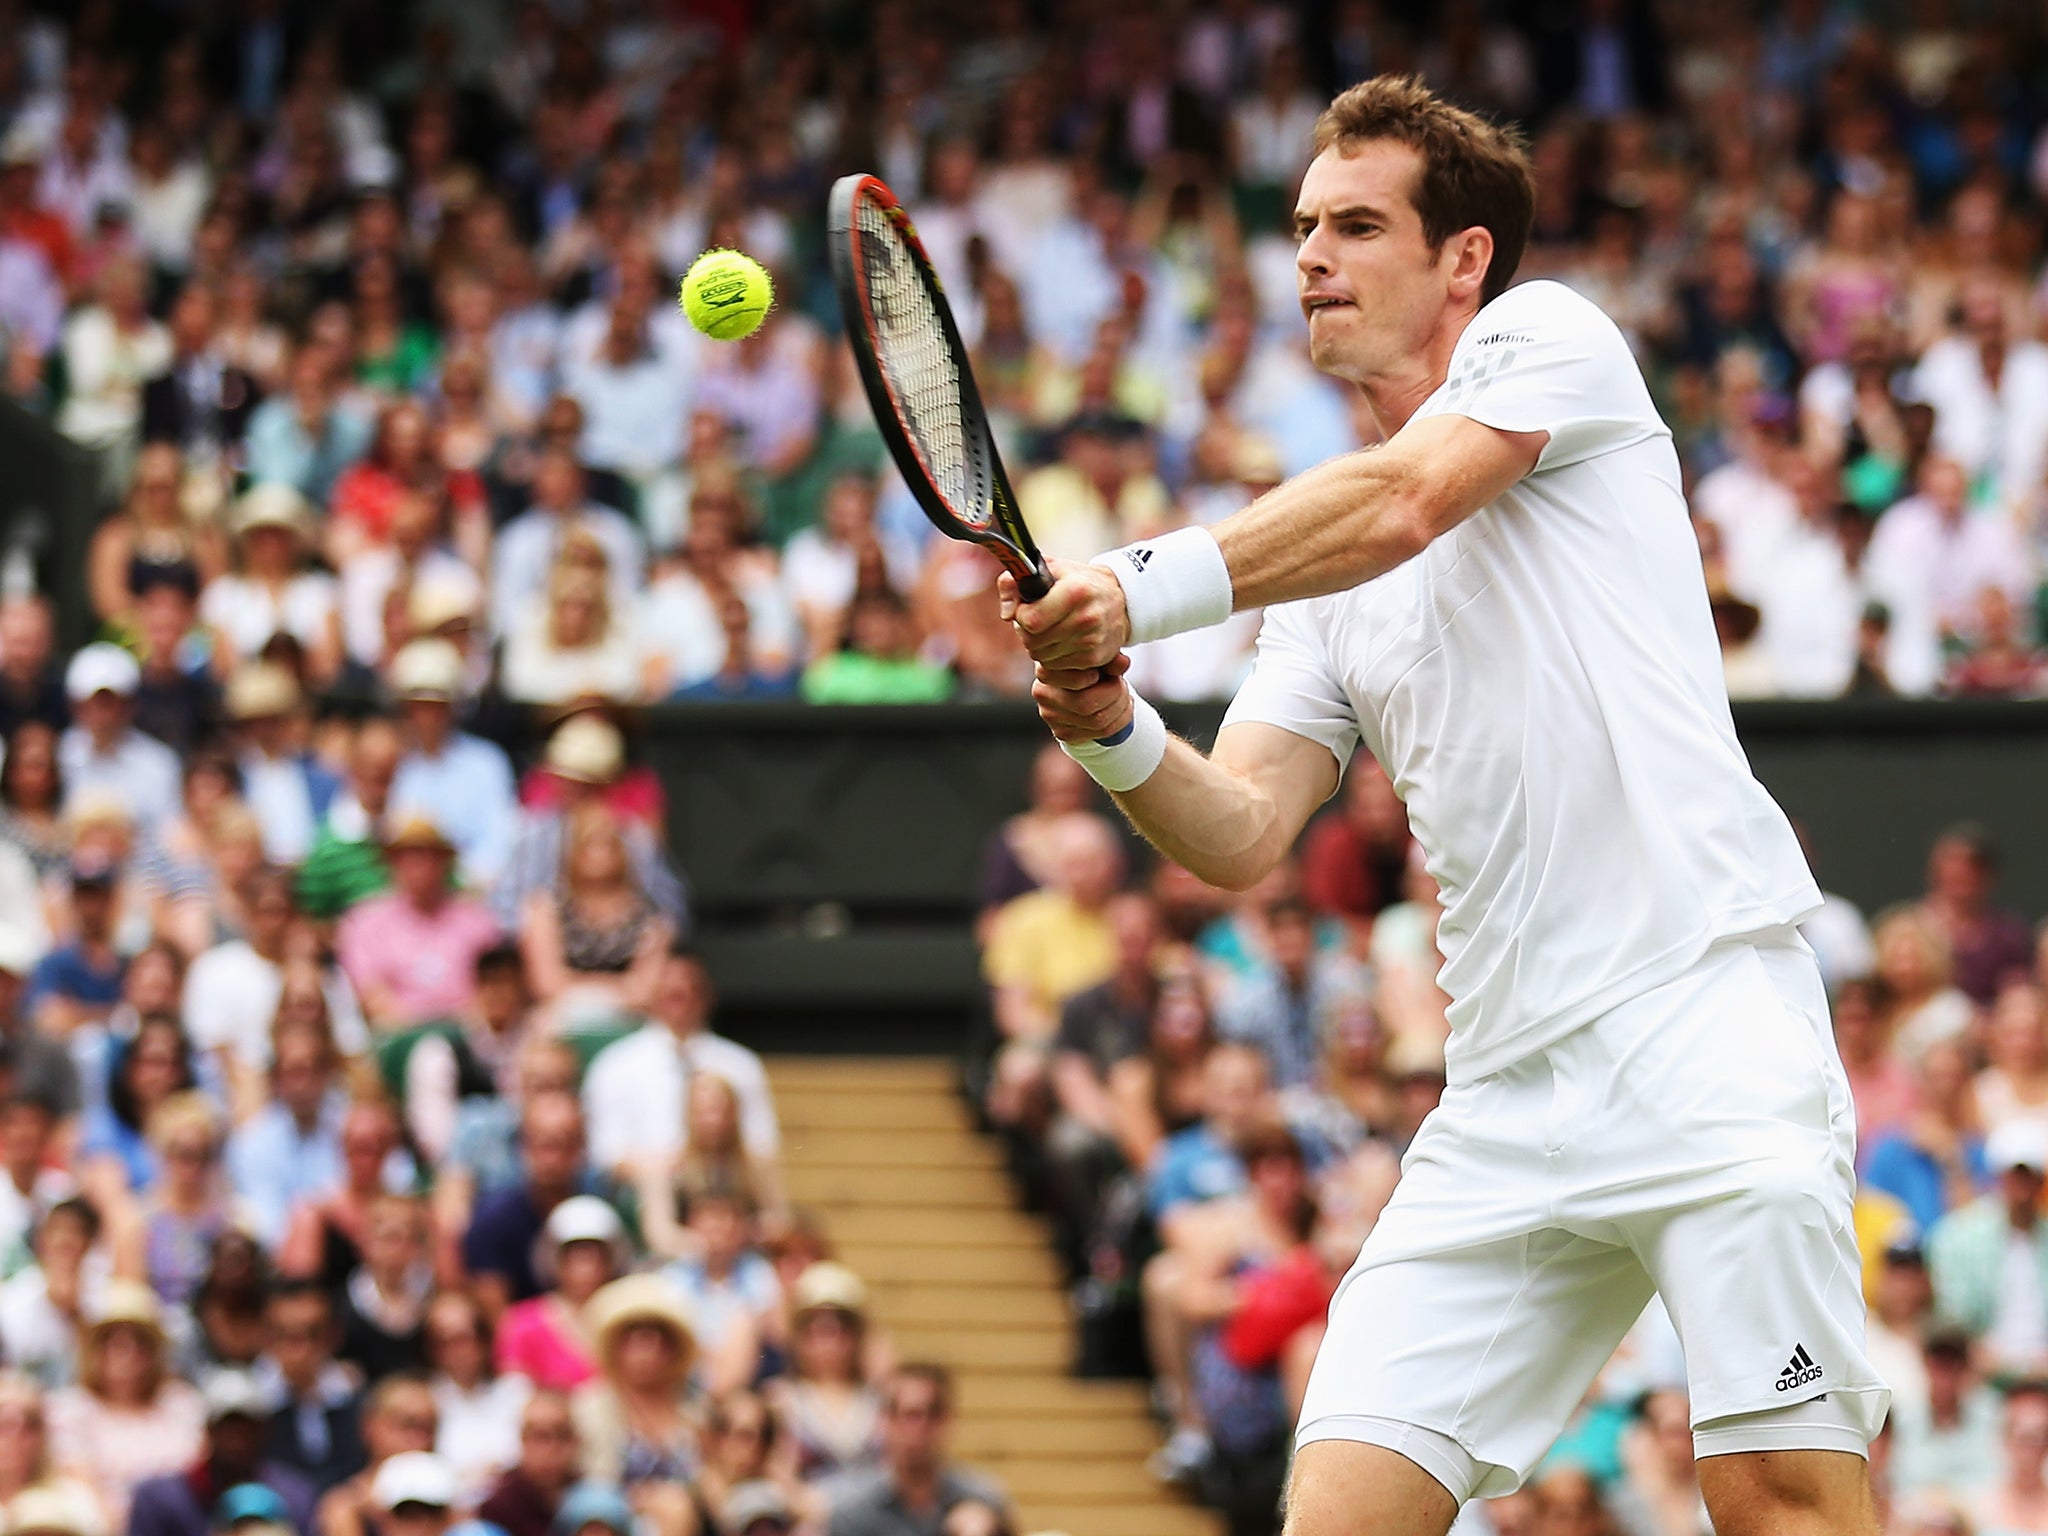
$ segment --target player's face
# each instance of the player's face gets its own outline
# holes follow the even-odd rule
[[[1353,147],[1348,154],[1336,146],[1317,155],[1304,176],[1295,215],[1298,291],[1309,324],[1311,356],[1318,369],[1355,382],[1396,374],[1411,364],[1443,317],[1453,267],[1427,239],[1410,194],[1422,167],[1418,151],[1392,140],[1375,140]]]

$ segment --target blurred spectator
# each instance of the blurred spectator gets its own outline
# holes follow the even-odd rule
[[[1357,919],[1372,917],[1399,898],[1408,862],[1410,841],[1406,811],[1382,768],[1366,753],[1357,755],[1347,773],[1339,807],[1317,819],[1304,836],[1301,853],[1302,895],[1317,912]]]
[[[925,1536],[935,1515],[942,1521],[962,1504],[980,1504],[1006,1518],[1008,1503],[1001,1491],[981,1474],[952,1463],[947,1445],[952,1409],[952,1381],[944,1367],[920,1363],[900,1365],[883,1388],[881,1465],[873,1470],[849,1475],[826,1489],[830,1501],[829,1536]]]
[[[138,728],[188,758],[219,728],[223,713],[223,692],[193,645],[199,592],[199,575],[190,565],[149,566],[136,571],[131,563],[130,586],[134,595],[133,620],[140,649],[141,672],[135,697],[135,721]]]
[[[522,1182],[486,1194],[478,1204],[462,1241],[463,1262],[487,1310],[495,1317],[510,1303],[541,1294],[531,1255],[553,1209],[572,1195],[591,1192],[582,1110],[571,1092],[557,1091],[526,1096],[519,1138],[523,1161]]]
[[[37,718],[22,721],[6,739],[4,757],[0,759],[0,839],[29,860],[32,880],[51,876],[68,866],[70,840],[62,812],[65,796],[60,764],[59,731]],[[28,924],[40,934],[47,930],[47,922],[33,904],[13,903],[17,922]]]
[[[128,494],[121,507],[96,529],[88,549],[88,589],[94,612],[101,620],[115,624],[130,619],[151,577],[167,576],[196,585],[220,574],[227,560],[219,526],[194,518],[188,509],[185,462],[179,445],[155,440],[140,450]]]
[[[867,1341],[867,1291],[859,1277],[842,1265],[825,1260],[808,1266],[799,1278],[791,1302],[790,1364],[788,1378],[771,1384],[770,1392],[794,1447],[798,1475],[809,1482],[866,1469],[878,1458],[882,1396],[868,1380],[864,1351]]]
[[[498,876],[510,851],[516,805],[513,778],[503,748],[456,728],[455,708],[463,686],[462,659],[454,647],[441,640],[415,641],[395,655],[388,676],[390,690],[402,709],[409,745],[390,790],[390,805],[426,815],[440,827],[458,851],[462,876],[470,885],[485,886]]]
[[[237,568],[210,579],[201,597],[200,618],[214,634],[224,660],[257,658],[277,635],[288,635],[302,648],[311,677],[323,685],[334,680],[342,660],[338,590],[332,577],[309,568],[312,513],[304,496],[287,484],[262,481],[237,500],[233,513]]]
[[[270,1456],[296,1471],[322,1494],[358,1473],[366,1459],[362,1395],[352,1375],[334,1359],[341,1339],[328,1289],[315,1280],[283,1282],[270,1296],[266,1311],[270,1345],[256,1373],[274,1400],[268,1445]]]
[[[1952,1490],[1966,1498],[1991,1487],[2001,1463],[1999,1436],[2001,1413],[1999,1397],[1972,1367],[1968,1340],[1957,1332],[1942,1330],[1928,1336],[1923,1357],[1928,1390],[1924,1403],[1907,1397],[1898,1403],[1890,1475],[1895,1492],[1902,1497],[1926,1490]]]
[[[432,1296],[425,1313],[423,1342],[440,1419],[435,1451],[449,1462],[464,1490],[465,1502],[472,1505],[482,1500],[499,1475],[513,1467],[520,1457],[522,1416],[535,1394],[534,1384],[522,1374],[498,1374],[493,1367],[493,1342],[488,1322],[473,1298],[461,1290],[442,1290]]]
[[[270,1100],[232,1133],[226,1152],[228,1173],[258,1237],[272,1246],[283,1238],[291,1213],[302,1201],[322,1195],[340,1183],[343,1175],[341,1129],[347,1105],[337,1077],[337,1061],[331,1031],[318,1020],[281,1019],[271,1031]]]
[[[64,671],[56,659],[53,612],[47,600],[39,596],[16,596],[0,602],[0,724],[9,738],[23,724],[33,720],[58,733],[71,718]]]
[[[142,677],[133,655],[117,646],[100,641],[77,651],[66,672],[66,687],[76,723],[63,733],[58,754],[69,808],[92,796],[110,800],[146,829],[175,814],[180,800],[178,760],[169,748],[133,727],[134,699]]]
[[[1983,1052],[1989,1063],[1976,1077],[1975,1088],[1979,1109],[1988,1127],[1994,1129],[2008,1123],[2029,1123],[2048,1131],[2048,1012],[2044,1012],[2043,992],[2027,981],[2016,981],[2004,989],[1990,1015]]]
[[[420,1372],[426,1364],[423,1338],[426,1307],[433,1287],[423,1206],[410,1194],[388,1194],[370,1204],[365,1214],[361,1261],[346,1277],[341,1302],[342,1343],[339,1356],[373,1382],[394,1374]]]
[[[2007,1392],[2003,1425],[2004,1474],[1996,1484],[1983,1492],[1977,1503],[1978,1517],[1986,1531],[2027,1530],[2040,1526],[2043,1507],[2048,1504],[2048,1425],[2048,1387],[2037,1378],[2017,1383]]]
[[[141,429],[145,442],[171,444],[194,466],[203,466],[217,476],[237,459],[262,390],[248,372],[227,362],[216,341],[218,314],[215,293],[202,283],[190,282],[180,289],[167,320],[172,355],[163,371],[149,378],[143,386]]]
[[[1947,938],[1956,986],[1977,1004],[1988,1005],[2007,981],[2027,971],[2031,944],[2026,922],[2018,914],[1992,905],[1999,871],[1997,853],[1985,829],[1967,824],[1946,829],[1933,845],[1927,865],[1927,893],[1921,907]]]
[[[1365,995],[1368,981],[1359,964],[1344,955],[1318,952],[1314,914],[1300,898],[1286,897],[1271,904],[1265,912],[1265,957],[1253,972],[1233,977],[1218,993],[1215,1010],[1216,1029],[1223,1038],[1252,1045],[1266,1058],[1271,1084],[1281,1090],[1307,1085],[1316,1075],[1322,1051],[1323,1022],[1347,995]]]
[[[1836,1047],[1849,1083],[1859,1135],[1870,1139],[1858,1145],[1863,1150],[1902,1128],[1917,1104],[1916,1084],[1906,1061],[1895,1052],[1879,1011],[1876,985],[1862,980],[1852,980],[1836,989],[1833,999],[1833,1029]]]
[[[498,1325],[496,1362],[500,1370],[517,1373],[541,1389],[568,1393],[598,1373],[586,1319],[588,1304],[599,1290],[625,1273],[632,1256],[623,1223],[611,1205],[593,1195],[577,1195],[562,1202],[550,1213],[535,1251],[535,1279],[547,1288],[539,1295],[508,1307]]]
[[[518,1416],[518,1450],[516,1459],[507,1467],[478,1506],[477,1516],[513,1536],[554,1536],[554,1522],[580,1472],[581,1456],[579,1437],[567,1398],[559,1392],[536,1389]]]
[[[804,670],[799,691],[808,702],[820,704],[888,704],[943,702],[952,695],[956,683],[949,669],[918,657],[914,619],[905,600],[886,587],[859,592],[847,608],[838,647],[815,659]]]
[[[589,1326],[601,1375],[577,1390],[571,1405],[584,1452],[584,1474],[595,1480],[621,1485],[643,1512],[665,1483],[672,1493],[694,1476],[699,1464],[699,1400],[690,1380],[698,1346],[693,1321],[682,1293],[665,1276],[642,1273],[612,1282],[590,1301]]]
[[[550,447],[539,456],[534,475],[531,506],[499,531],[490,572],[493,629],[507,638],[520,633],[548,591],[550,572],[577,534],[587,536],[605,572],[612,612],[626,612],[644,581],[645,552],[642,536],[623,513],[588,499],[584,474],[572,452]]]
[[[1973,1087],[1969,1056],[1960,1041],[1941,1041],[1927,1048],[1919,1060],[1913,1110],[1893,1132],[1871,1137],[1862,1172],[1862,1186],[1891,1195],[1902,1204],[1922,1231],[1930,1230],[1949,1210],[1968,1203],[1990,1182],[1984,1154],[1984,1132]]]
[[[687,1252],[660,1271],[683,1298],[693,1329],[693,1345],[702,1352],[702,1374],[711,1391],[721,1393],[747,1385],[755,1378],[763,1345],[782,1346],[782,1294],[773,1266],[751,1245],[758,1212],[748,1193],[731,1187],[712,1186],[693,1192],[687,1209]]]
[[[339,780],[300,745],[296,718],[304,706],[298,684],[288,669],[260,661],[237,669],[229,682],[225,700],[227,715],[235,722],[239,748],[237,762],[244,799],[262,827],[265,857],[280,866],[295,866],[304,860],[312,846],[315,832],[339,788]]]
[[[253,483],[289,486],[316,506],[328,506],[340,475],[369,450],[375,424],[336,390],[337,359],[326,346],[310,340],[291,357],[284,389],[264,400],[251,415],[246,436],[246,470]]]
[[[1025,810],[1006,819],[984,842],[979,889],[983,927],[1002,904],[1048,884],[1059,839],[1058,830],[1070,815],[1087,809],[1095,796],[1090,778],[1054,741],[1041,746],[1033,757],[1028,788],[1029,802]]]
[[[298,870],[296,891],[301,909],[317,921],[332,921],[362,900],[387,888],[391,879],[382,844],[389,829],[390,794],[405,750],[404,736],[392,722],[374,717],[359,728],[352,741],[347,774],[328,800],[309,849]]]
[[[500,940],[498,927],[481,902],[450,890],[457,848],[428,814],[407,814],[386,837],[384,847],[393,889],[357,902],[342,919],[336,934],[336,953],[374,1028],[385,1030],[465,1016],[473,999],[476,959]]]
[[[1985,1160],[1996,1190],[1946,1215],[1928,1235],[1928,1254],[1938,1312],[1965,1330],[1996,1365],[2024,1373],[2048,1358],[2048,1232],[2041,1221],[2040,1198],[2048,1162],[2048,1134],[2037,1121],[2015,1119],[1995,1127],[1986,1141]]]
[[[13,1370],[25,1373],[41,1388],[52,1389],[72,1383],[79,1357],[78,1342],[88,1319],[98,1314],[112,1266],[101,1240],[102,1223],[95,1207],[81,1198],[62,1201],[45,1214],[32,1233],[29,1263],[0,1285],[0,1343]],[[38,1399],[33,1417],[38,1433],[44,1432],[42,1406]]]
[[[63,1044],[36,1029],[20,1005],[24,989],[41,957],[41,945],[21,924],[0,922],[0,1058],[9,1066],[12,1094],[35,1101],[60,1122],[77,1114],[81,1100],[76,1068]]]
[[[1885,1035],[1894,1050],[1909,1060],[1940,1040],[1955,1038],[1968,1029],[1974,1018],[1970,1000],[1952,985],[1952,952],[1943,932],[1923,910],[1899,906],[1880,913],[1872,927]]]
[[[144,383],[170,365],[173,354],[171,335],[148,311],[148,272],[141,262],[123,256],[102,267],[96,283],[97,302],[75,311],[65,325],[61,347],[68,389],[57,419],[58,429],[82,445],[131,453],[140,436]]]

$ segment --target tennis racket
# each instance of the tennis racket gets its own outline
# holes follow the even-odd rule
[[[834,184],[828,211],[828,238],[837,295],[857,363],[877,424],[907,485],[930,521],[947,536],[981,544],[1011,572],[1025,601],[1035,601],[1049,590],[1052,579],[1022,518],[995,444],[953,315],[907,213],[884,183],[871,175],[849,175]]]

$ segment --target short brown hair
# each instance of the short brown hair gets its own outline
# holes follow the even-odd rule
[[[1493,235],[1494,252],[1482,286],[1481,303],[1497,298],[1512,280],[1526,248],[1534,220],[1535,182],[1523,135],[1514,127],[1496,125],[1437,96],[1416,76],[1385,76],[1371,78],[1339,94],[1317,119],[1312,144],[1317,155],[1335,146],[1341,152],[1374,140],[1393,140],[1417,150],[1423,165],[1410,197],[1421,219],[1425,239],[1433,248],[1465,228],[1484,227]]]

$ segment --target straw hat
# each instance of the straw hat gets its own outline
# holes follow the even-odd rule
[[[811,1263],[800,1273],[793,1290],[793,1316],[798,1317],[815,1310],[835,1310],[859,1316],[865,1316],[869,1298],[865,1284],[853,1270],[842,1264],[827,1259]]]
[[[281,528],[303,539],[307,537],[311,521],[310,510],[305,499],[296,488],[282,482],[264,482],[253,486],[235,502],[233,517],[234,530],[238,537],[260,528]]]
[[[230,679],[226,692],[226,707],[231,717],[240,721],[274,718],[290,714],[299,707],[301,696],[297,681],[287,669],[270,663],[255,663],[238,668]]]
[[[435,819],[424,810],[412,809],[401,814],[383,844],[388,853],[415,848],[453,855],[455,847]]]
[[[559,777],[581,783],[600,784],[610,783],[620,775],[624,760],[624,741],[618,729],[600,716],[583,712],[568,719],[549,738],[545,756],[546,766]]]
[[[595,1342],[595,1354],[599,1360],[608,1360],[624,1330],[637,1324],[652,1323],[665,1327],[677,1337],[686,1359],[696,1352],[697,1336],[686,1295],[671,1281],[658,1274],[635,1274],[610,1282],[592,1297],[585,1310],[585,1319]]]

